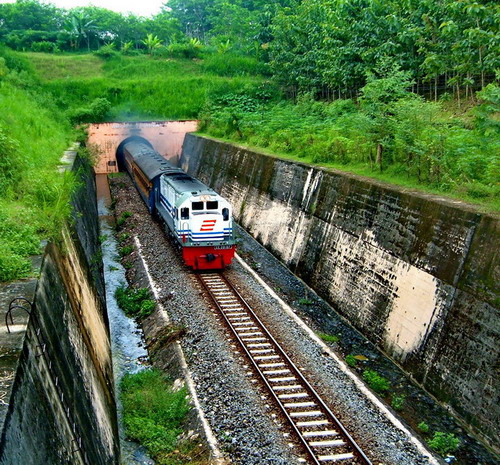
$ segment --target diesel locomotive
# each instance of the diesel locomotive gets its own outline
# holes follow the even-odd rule
[[[231,263],[235,252],[235,245],[231,205],[226,200],[204,184],[170,163],[157,152],[152,147],[146,140],[139,138],[130,138],[121,143],[116,154],[120,169],[125,169],[129,174],[152,215],[161,219],[180,246],[185,264],[195,270],[222,269]]]

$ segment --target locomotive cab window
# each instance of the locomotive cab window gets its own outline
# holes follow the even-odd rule
[[[186,208],[181,208],[181,219],[189,219],[189,208],[185,207]]]
[[[218,208],[218,201],[207,201],[207,210],[217,210]]]
[[[224,208],[222,209],[223,221],[228,221],[229,219],[229,210],[228,208]]]
[[[192,207],[193,211],[198,211],[203,210],[203,206],[204,202],[192,202]]]

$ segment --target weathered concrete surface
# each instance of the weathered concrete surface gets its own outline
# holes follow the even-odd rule
[[[406,191],[361,178],[266,156],[211,139],[187,135],[181,158],[182,167],[208,184],[232,202],[237,221],[299,276],[336,307],[341,314],[386,352],[431,393],[444,402],[495,446],[499,448],[498,423],[500,412],[498,385],[499,328],[500,324],[498,304],[500,275],[498,256],[499,220],[456,202]]]
[[[0,443],[0,464],[81,464],[90,465],[119,464],[118,436],[108,326],[103,296],[102,262],[99,247],[94,176],[91,167],[82,160],[76,159],[73,168],[81,178],[81,188],[73,199],[74,223],[65,230],[60,245],[50,244],[46,249],[35,294],[35,308],[30,317]]]

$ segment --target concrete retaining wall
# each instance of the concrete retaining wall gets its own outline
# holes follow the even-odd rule
[[[184,169],[205,182],[231,201],[237,221],[299,276],[310,285],[366,336],[387,353],[431,393],[449,406],[493,444],[500,446],[497,421],[500,416],[498,397],[498,362],[500,337],[499,294],[500,270],[498,256],[499,220],[456,202],[410,192],[365,179],[266,156],[211,139],[188,134],[184,144],[181,162]]]
[[[79,174],[82,184],[73,201],[75,223],[64,231],[60,245],[51,244],[46,248],[35,296],[35,307],[30,318],[0,444],[0,464],[61,464],[110,465],[119,463],[119,449],[108,323],[105,306],[95,189],[95,185],[92,168],[82,160],[77,159],[73,167]]]

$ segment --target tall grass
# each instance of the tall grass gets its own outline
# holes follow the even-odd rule
[[[105,120],[172,119],[196,119],[208,96],[232,92],[245,88],[256,88],[264,82],[262,76],[245,74],[233,77],[210,72],[205,69],[202,61],[196,61],[185,59],[157,59],[146,56],[117,56],[105,61],[95,74],[79,72],[69,77],[60,78],[50,66],[57,61],[53,56],[42,54],[29,54],[36,57],[33,62],[47,90],[52,93],[55,102],[61,110],[72,110],[90,105],[95,99],[106,98],[111,104],[111,109]],[[83,55],[56,57],[61,61],[78,62],[83,66],[93,66],[92,60],[85,64]]]
[[[72,130],[67,121],[57,116],[58,112],[47,94],[42,93],[28,66],[20,59],[7,52],[2,56],[11,67],[9,73],[0,78],[0,171],[0,281],[6,281],[29,274],[31,270],[28,256],[39,251],[41,239],[55,237],[59,233],[62,223],[69,213],[69,199],[74,186],[72,174],[62,175],[57,172],[56,168],[63,151],[68,145],[71,139]]]
[[[142,444],[158,465],[203,464],[208,464],[204,451],[198,446],[197,442],[187,441],[179,441],[186,415],[189,410],[186,388],[174,392],[160,371],[155,369],[148,369],[138,373],[125,375],[121,383],[121,397],[123,408],[123,418],[127,437]]]

